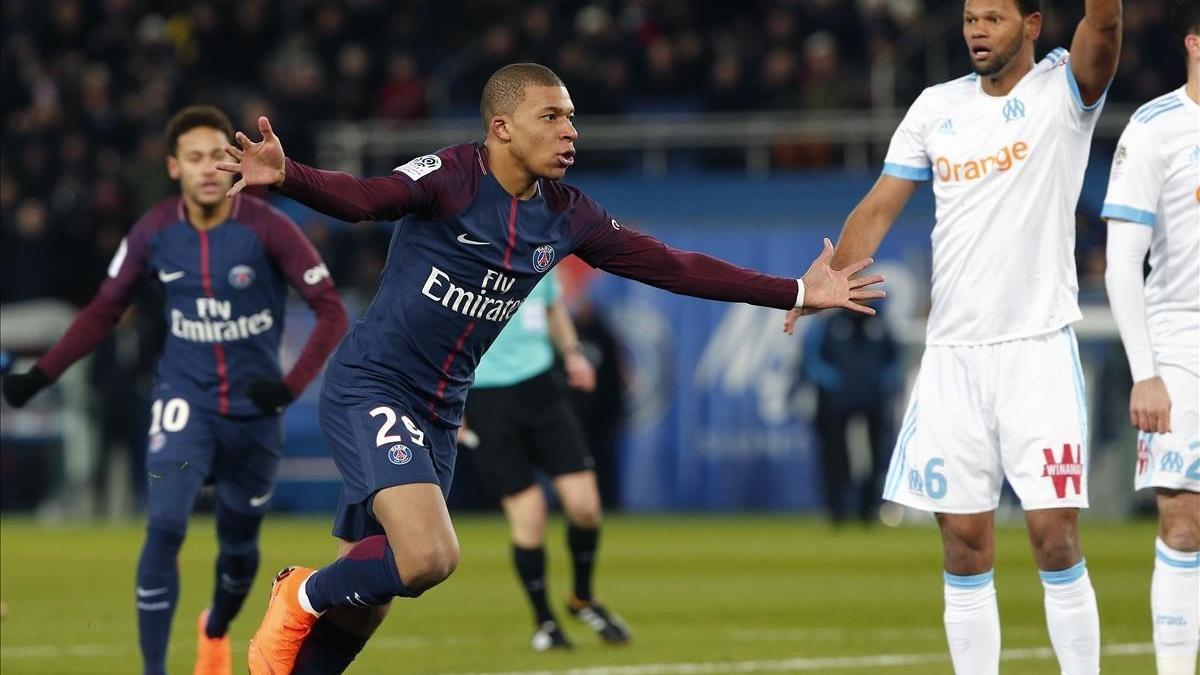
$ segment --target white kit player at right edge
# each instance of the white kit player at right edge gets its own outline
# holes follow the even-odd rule
[[[846,220],[832,265],[837,268],[855,257],[872,255],[920,182],[931,181],[937,209],[932,232],[932,305],[927,328],[926,347],[885,483],[883,498],[936,514],[942,537],[946,636],[957,675],[995,675],[1000,670],[1001,634],[994,581],[994,514],[1006,478],[1021,501],[1043,587],[1047,628],[1060,668],[1065,675],[1092,675],[1100,671],[1099,611],[1078,535],[1078,510],[1088,506],[1086,470],[1089,464],[1085,389],[1072,324],[1081,318],[1074,255],[1075,212],[1095,126],[1120,53],[1122,22],[1120,0],[1087,0],[1069,50],[1058,48],[1035,61],[1035,44],[1043,24],[1040,0],[964,0],[963,31],[974,73],[923,90],[893,135],[880,179]]]
[[[1130,422],[1139,429],[1136,459],[1135,489],[1154,488],[1159,520],[1151,588],[1151,616],[1158,673],[1162,675],[1195,675],[1200,641],[1200,0],[1177,3],[1171,24],[1182,31],[1180,42],[1187,54],[1188,84],[1142,105],[1130,119],[1120,139],[1113,161],[1102,216],[1108,220],[1106,287],[1127,355],[1134,384],[1130,396]],[[1143,281],[1143,264],[1149,250],[1150,277]]]

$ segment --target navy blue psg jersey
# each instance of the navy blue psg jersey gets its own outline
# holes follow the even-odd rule
[[[157,371],[157,386],[164,396],[182,396],[192,404],[224,415],[245,416],[262,414],[245,395],[254,380],[281,377],[278,354],[288,285],[294,286],[311,305],[317,296],[333,294],[332,280],[315,249],[291,220],[259,198],[239,195],[234,198],[228,220],[205,232],[189,224],[181,197],[168,198],[144,214],[121,243],[92,307],[125,308],[145,282],[160,283],[164,289],[167,338]],[[54,377],[80,354],[70,346],[72,330],[40,362]],[[303,389],[307,375],[294,388]]]
[[[376,298],[336,350],[326,376],[326,387],[335,395],[361,396],[364,387],[407,396],[428,413],[431,420],[457,426],[479,360],[537,282],[564,257],[574,252],[591,265],[678,292],[786,307],[795,303],[796,280],[760,275],[699,254],[674,251],[654,239],[623,228],[593,200],[569,185],[542,178],[533,197],[523,201],[507,193],[489,171],[485,148],[467,143],[414,159],[386,177],[363,181],[289,162],[283,192],[328,213],[349,219],[402,217],[395,229]],[[380,211],[358,212],[347,210],[345,202],[388,202]],[[712,272],[704,278],[682,272],[689,260]],[[733,268],[751,278],[726,279],[722,272]]]

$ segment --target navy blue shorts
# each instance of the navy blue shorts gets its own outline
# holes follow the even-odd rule
[[[264,515],[269,506],[283,441],[282,417],[276,416],[232,418],[194,406],[183,397],[156,396],[152,404],[146,463],[148,486],[148,508],[151,521],[167,522],[179,526],[185,525],[191,513],[198,493],[209,477],[214,480],[217,499],[230,510],[249,515]]]
[[[449,494],[456,456],[456,430],[432,423],[418,412],[419,407],[402,395],[380,392],[372,388],[360,387],[349,390],[332,383],[328,376],[322,388],[319,405],[320,428],[343,480],[332,534],[349,542],[385,532],[372,514],[370,501],[379,490],[398,485],[428,483],[438,485],[444,496]]]

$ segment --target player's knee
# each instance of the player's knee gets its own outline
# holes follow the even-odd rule
[[[602,510],[598,500],[588,500],[573,505],[567,509],[567,513],[568,519],[572,525],[585,529],[599,529],[602,519]]]
[[[1054,570],[1065,569],[1079,562],[1081,558],[1079,541],[1073,530],[1068,532],[1060,531],[1044,533],[1034,539],[1034,553],[1040,569],[1047,570]]]
[[[146,548],[153,547],[172,552],[178,552],[186,536],[186,523],[170,519],[160,519],[152,518],[147,525],[145,544]]]
[[[960,556],[972,556],[986,554],[991,548],[991,542],[990,533],[972,528],[948,528],[943,531],[944,546],[948,554]]]
[[[1167,547],[1177,551],[1200,551],[1200,521],[1195,517],[1176,517],[1163,519],[1160,528],[1160,537]]]
[[[942,529],[944,565],[946,570],[952,574],[967,575],[982,573],[993,568],[993,548],[990,530],[978,527],[950,526],[944,524]]]
[[[259,533],[263,517],[259,515],[244,514],[219,506],[217,513],[217,537],[221,554],[238,556],[253,555],[258,554],[258,543]]]
[[[440,583],[449,577],[456,568],[459,560],[459,549],[457,541],[451,538],[444,541],[428,541],[409,548],[403,554],[396,552],[397,569],[404,585],[414,593],[420,593]]]
[[[519,546],[529,548],[540,546],[544,538],[548,509],[545,499],[539,486],[535,485],[507,496],[501,501],[508,519],[513,542]]]
[[[542,545],[544,540],[546,523],[544,513],[541,518],[512,518],[510,524],[510,532],[513,543],[524,548],[534,548]]]

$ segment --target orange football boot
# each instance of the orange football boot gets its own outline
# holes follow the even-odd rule
[[[232,675],[232,658],[230,642],[228,635],[215,638],[209,638],[205,632],[210,610],[206,609],[200,613],[197,624],[197,657],[193,675]]]
[[[300,567],[289,567],[279,572],[274,582],[267,611],[249,646],[248,663],[250,675],[287,675],[291,673],[300,648],[318,617],[303,609],[298,598],[298,589],[316,570]]]

